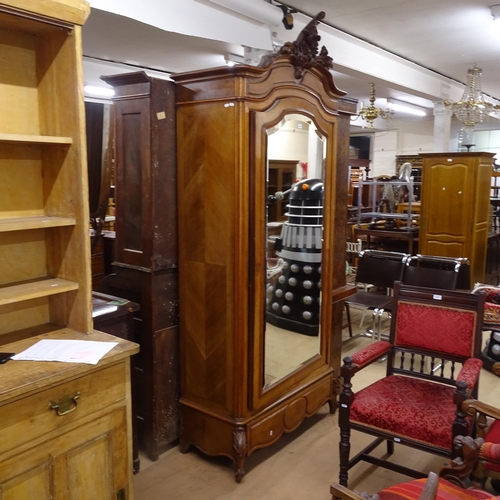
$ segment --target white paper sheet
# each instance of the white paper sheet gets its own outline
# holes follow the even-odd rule
[[[101,358],[115,346],[119,343],[115,342],[105,342],[81,340],[69,340],[43,339],[19,354],[14,355],[11,359],[16,360],[43,361],[54,361],[76,363],[97,364]]]

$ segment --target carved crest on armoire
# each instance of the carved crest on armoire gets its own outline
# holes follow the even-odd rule
[[[279,54],[266,59],[260,67],[237,65],[173,75],[176,84],[178,173],[179,266],[181,373],[181,451],[186,452],[191,444],[208,454],[229,456],[235,463],[236,481],[242,481],[245,458],[258,449],[270,445],[328,403],[334,412],[340,363],[342,303],[336,300],[348,291],[345,285],[345,245],[349,132],[349,117],[356,112],[356,102],[335,87],[330,70],[333,63],[324,47],[318,52],[319,37],[316,26],[325,14],[319,13],[293,43],[286,44]],[[279,155],[291,155],[295,146],[298,161],[308,164],[308,177],[281,195],[289,206],[280,237],[272,237],[267,218],[268,205],[275,197],[269,195],[268,163]],[[321,301],[319,319],[308,311],[315,301]],[[303,307],[299,320],[291,320],[292,308]],[[282,137],[293,137],[293,143],[282,142]]]

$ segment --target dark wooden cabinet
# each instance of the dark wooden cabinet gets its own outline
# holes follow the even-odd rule
[[[139,387],[138,398],[134,401],[136,417],[140,420],[139,435],[150,459],[156,460],[163,448],[179,437],[178,386],[178,293],[175,122],[175,84],[171,81],[152,78],[142,72],[101,77],[115,89],[116,142],[115,193],[116,233],[114,274],[104,279],[100,291],[128,299],[139,304],[140,309],[135,315],[135,339],[141,346],[140,354],[136,357],[133,375]]]
[[[349,115],[355,112],[355,101],[341,99],[343,93],[336,88],[328,70],[309,52],[303,56],[310,59],[305,70],[294,63],[305,59],[282,54],[268,67],[233,66],[174,75],[177,85],[177,138],[178,152],[180,317],[181,339],[181,451],[186,452],[191,444],[211,455],[224,455],[234,460],[237,482],[243,478],[245,458],[255,451],[274,443],[285,433],[292,431],[328,401],[334,409],[341,352],[342,304],[333,305],[333,297],[345,284],[345,247],[349,129]],[[289,115],[298,115],[311,124],[310,137],[316,134],[323,145],[314,170],[325,177],[302,185],[294,195],[307,197],[307,189],[324,184],[324,197],[321,201],[323,230],[316,242],[320,245],[321,280],[304,280],[303,288],[321,287],[321,333],[308,336],[317,349],[280,377],[270,381],[270,337],[273,325],[266,322],[266,269],[270,265],[266,259],[267,139],[270,130],[276,129]],[[286,331],[291,343],[302,340],[309,334]],[[285,358],[289,343],[277,352]],[[306,265],[303,273],[315,272]],[[306,40],[317,40],[313,34]]]

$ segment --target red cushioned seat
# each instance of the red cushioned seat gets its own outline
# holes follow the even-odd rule
[[[398,376],[389,376],[374,383],[368,387],[358,392],[351,406],[350,421],[358,424],[390,431],[394,435],[413,439],[422,443],[440,447],[444,450],[448,450],[452,441],[452,427],[457,407],[453,402],[454,388],[420,379]],[[429,401],[439,401],[439,405],[429,407]],[[408,398],[408,393],[412,395],[411,399]]]

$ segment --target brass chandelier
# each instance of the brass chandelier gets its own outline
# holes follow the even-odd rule
[[[389,119],[393,117],[394,113],[391,109],[383,110],[375,106],[375,88],[374,83],[370,83],[370,95],[369,100],[370,104],[368,107],[364,107],[363,101],[361,101],[359,115],[355,118],[356,120],[358,116],[367,122],[367,128],[373,128],[373,123],[376,118]]]

